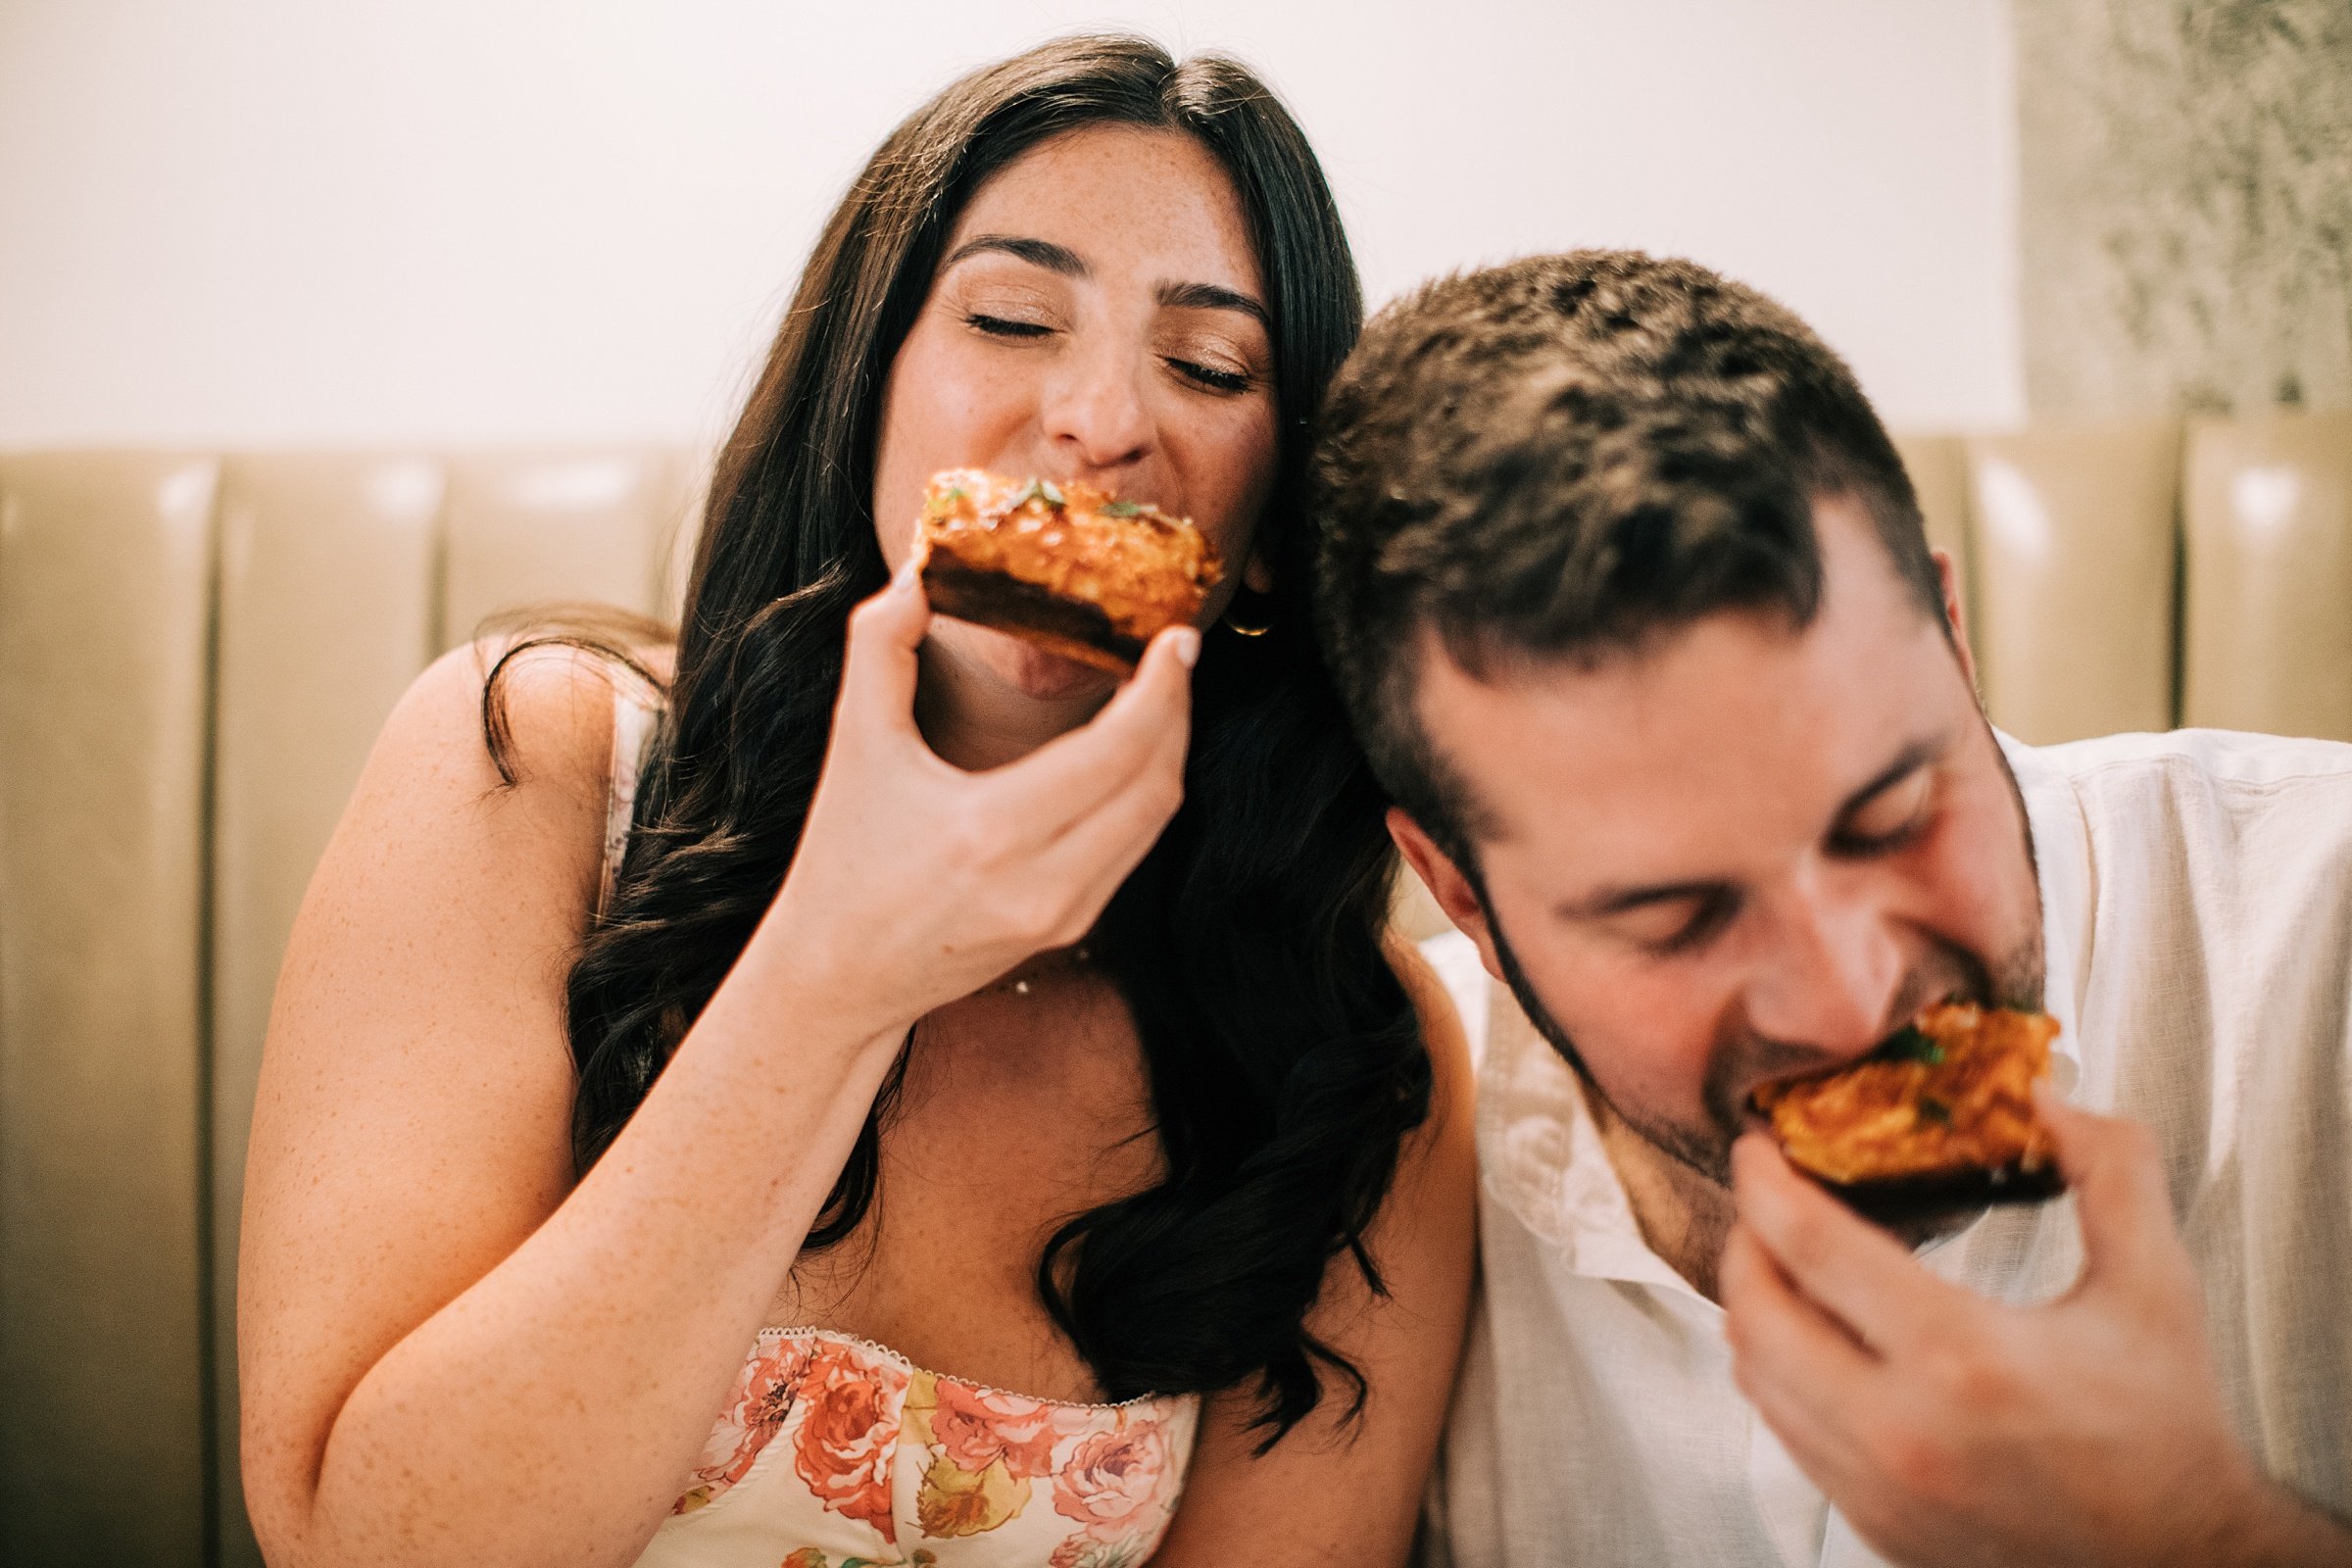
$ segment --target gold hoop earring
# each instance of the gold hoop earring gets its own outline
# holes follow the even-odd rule
[[[1248,622],[1236,615],[1244,593],[1253,598],[1270,601],[1271,595],[1260,594],[1246,588],[1237,594],[1222,617],[1222,623],[1238,635],[1249,638],[1263,637],[1272,627],[1273,622],[1270,612],[1262,619],[1254,623]]]

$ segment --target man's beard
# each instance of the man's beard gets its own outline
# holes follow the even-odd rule
[[[1564,1059],[1589,1091],[1642,1139],[1717,1185],[1730,1185],[1730,1148],[1747,1125],[1746,1093],[1754,1085],[1838,1065],[1814,1048],[1747,1034],[1718,1041],[1709,1054],[1702,1096],[1708,1122],[1696,1128],[1668,1119],[1642,1105],[1622,1103],[1601,1087],[1569,1035],[1539,997],[1511,946],[1480,876],[1470,877],[1505,982],[1529,1022]],[[1881,1034],[1889,1035],[1928,1005],[1946,998],[2026,1010],[2041,1009],[2046,967],[2039,908],[2037,872],[2030,828],[2025,846],[2037,890],[2033,927],[2009,954],[1994,962],[1955,944],[1936,940],[1931,960],[1906,975]],[[2027,820],[2022,793],[1996,742],[1995,756],[2017,804],[2021,822]]]

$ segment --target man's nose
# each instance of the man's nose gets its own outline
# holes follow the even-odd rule
[[[1070,478],[1111,475],[1144,460],[1152,445],[1152,426],[1141,384],[1143,369],[1137,356],[1110,345],[1095,345],[1065,359],[1040,409],[1046,438]]]
[[[1847,1059],[1866,1054],[1883,1040],[1905,974],[1905,957],[1890,921],[1866,891],[1832,869],[1801,879],[1776,910],[1774,938],[1748,997],[1749,1025],[1763,1036]]]

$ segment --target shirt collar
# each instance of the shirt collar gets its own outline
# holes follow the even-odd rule
[[[1604,1148],[1580,1079],[1523,1013],[1505,986],[1492,981],[1479,1087],[1478,1141],[1486,1193],[1523,1226],[1557,1250],[1566,1265],[1580,1275],[1665,1286],[1702,1299],[1643,1240],[1624,1185]],[[2081,1072],[2082,988],[2087,975],[2095,897],[2087,832],[2079,800],[2066,776],[2041,752],[1995,732],[2024,799],[2038,885],[2046,967],[2044,1006],[2062,1025],[2053,1049],[2055,1076],[2062,1091],[2071,1091]]]
[[[1621,1178],[1607,1154],[1581,1081],[1555,1049],[1535,1028],[1504,985],[1491,981],[1487,1035],[1481,1067],[1477,1117],[1481,1166],[1487,1194],[1534,1234],[1559,1250],[1570,1269],[1580,1274],[1668,1286],[1690,1292],[1690,1287],[1644,1241]]]

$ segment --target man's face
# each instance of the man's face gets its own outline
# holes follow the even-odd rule
[[[1769,1080],[1842,1064],[1866,1054],[1923,1005],[1948,995],[2037,1006],[2042,974],[2038,899],[2022,803],[1974,696],[1965,651],[1904,586],[1858,501],[1825,496],[1814,506],[1825,569],[1824,598],[1811,626],[1794,631],[1778,614],[1720,613],[1595,663],[1534,662],[1472,678],[1428,634],[1419,660],[1418,721],[1477,807],[1476,851],[1484,895],[1399,812],[1391,818],[1407,855],[1537,1022],[1634,1131],[1701,1173],[1723,1182],[1749,1090]]]

